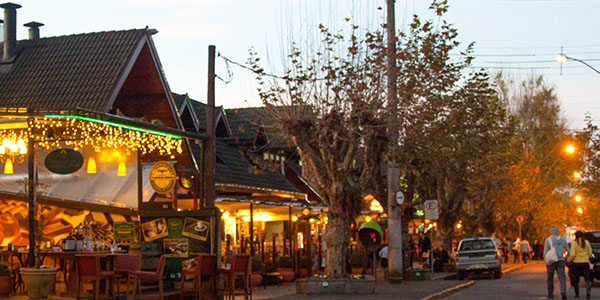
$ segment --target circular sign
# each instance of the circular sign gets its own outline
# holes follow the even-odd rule
[[[164,194],[168,193],[174,186],[176,182],[176,172],[174,167],[169,163],[165,161],[159,161],[154,164],[150,171],[149,177],[151,186],[157,193]]]
[[[398,205],[402,205],[404,202],[405,198],[403,193],[401,192],[403,191],[398,191],[396,194],[396,201]]]
[[[524,217],[521,215],[520,215],[516,217],[516,221],[519,223],[522,223],[524,221]]]
[[[49,153],[45,158],[44,163],[46,168],[50,171],[57,174],[62,174],[62,175],[74,173],[81,168],[84,162],[84,158],[80,152],[70,149],[57,149]]]
[[[193,175],[188,173],[184,173],[180,175],[179,182],[180,186],[184,188],[185,189],[190,189],[193,185]]]

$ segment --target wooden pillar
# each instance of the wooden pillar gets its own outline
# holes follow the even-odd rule
[[[304,229],[305,250],[306,260],[307,275],[309,278],[312,277],[313,272],[312,267],[312,262],[314,258],[311,256],[312,242],[312,238],[310,234],[311,229],[310,227],[310,223],[306,222]]]
[[[290,241],[289,248],[289,255],[292,256],[293,254],[293,241],[295,237],[294,234],[294,229],[292,217],[292,207],[291,205],[287,207],[289,207],[288,222],[288,237]]]
[[[29,135],[27,147],[28,161],[28,180],[27,184],[28,206],[28,215],[29,237],[29,248],[27,265],[32,268],[35,264],[35,250],[36,242],[35,237],[37,217],[36,214],[36,206],[35,187],[37,183],[36,181],[35,166],[34,164],[35,160],[34,145],[33,128]]]
[[[205,186],[205,205],[208,207],[214,207],[215,189],[215,183],[214,178],[216,159],[216,151],[215,140],[216,142],[215,132],[215,66],[216,48],[213,44],[209,46],[208,77],[208,89],[207,96],[206,119],[206,132],[208,136],[208,139],[205,144],[206,151],[205,156],[206,171],[204,176]]]
[[[254,223],[253,216],[253,203],[254,202],[250,201],[250,243],[250,255],[253,256],[254,256],[255,252],[254,251],[254,236],[253,227]]]
[[[276,263],[277,252],[276,247],[276,237],[274,234],[272,241],[272,262],[273,264]]]

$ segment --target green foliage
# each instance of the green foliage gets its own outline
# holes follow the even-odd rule
[[[277,263],[279,268],[293,268],[293,261],[291,257],[285,255],[278,258]]]
[[[12,274],[11,266],[9,263],[5,262],[1,261],[3,262],[0,262],[0,277],[11,276]]]
[[[263,272],[264,270],[264,264],[260,257],[254,256],[256,257],[252,257],[251,265],[252,271],[253,272]]]

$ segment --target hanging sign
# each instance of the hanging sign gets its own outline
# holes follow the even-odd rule
[[[49,153],[46,157],[44,161],[45,167],[50,171],[54,173],[64,175],[73,173],[80,169],[83,165],[84,159],[81,153],[77,151],[70,149],[63,148],[65,149],[57,149]]]
[[[172,190],[177,180],[175,168],[168,162],[164,161],[159,161],[154,164],[150,171],[149,177],[151,186],[156,192],[161,194],[165,194]]]

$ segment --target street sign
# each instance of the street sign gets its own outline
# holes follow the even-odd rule
[[[433,220],[437,220],[439,217],[439,212],[438,201],[436,200],[426,200],[424,205],[425,217],[426,219]]]
[[[398,205],[402,205],[404,202],[405,198],[403,193],[401,192],[403,191],[398,191],[396,194],[396,201]]]
[[[521,224],[524,220],[524,217],[521,215],[517,216],[516,219],[517,223]]]

